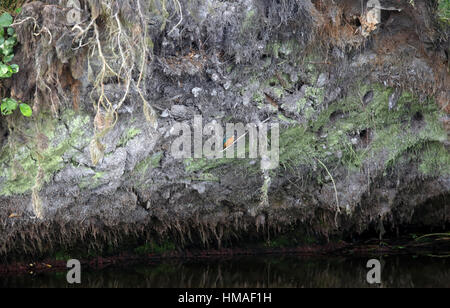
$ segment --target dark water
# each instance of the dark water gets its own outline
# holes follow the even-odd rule
[[[272,288],[287,287],[374,287],[367,283],[366,278],[367,273],[366,264],[369,258],[343,258],[337,257],[317,258],[290,256],[266,256],[264,257],[245,257],[183,262],[177,261],[155,264],[142,264],[123,267],[114,267],[97,271],[83,270],[81,287],[172,287],[189,288],[242,287],[268,287]],[[450,258],[439,258],[408,256],[406,257],[384,257],[379,259],[383,265],[381,274],[382,282],[381,287],[450,287]],[[0,287],[68,287],[65,271],[60,273],[48,273],[35,276],[18,276],[0,277]]]

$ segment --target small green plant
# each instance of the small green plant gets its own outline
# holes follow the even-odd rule
[[[177,248],[176,247],[174,243],[167,240],[163,241],[159,244],[153,241],[145,243],[145,244],[134,249],[134,252],[139,255],[153,254],[162,254],[168,252],[173,251]]]
[[[17,35],[11,25],[13,22],[13,18],[10,14],[5,12],[0,17],[0,79],[4,79],[12,77],[12,75],[19,72],[19,66],[16,64],[10,64],[14,57],[14,48],[17,43]],[[26,117],[31,117],[32,113],[31,107],[27,104],[12,98],[3,98],[1,101],[1,113],[4,115],[10,115],[19,107],[20,112]]]
[[[27,104],[23,103],[12,98],[3,98],[1,102],[1,113],[4,115],[9,115],[11,114],[19,107],[21,113],[26,117],[31,117],[32,115],[32,111],[31,107]]]
[[[439,0],[438,9],[438,14],[441,20],[442,21],[446,23],[450,23],[450,0]]]
[[[14,56],[13,49],[17,42],[15,30],[10,26],[13,21],[13,17],[8,13],[3,13],[0,17],[0,78],[7,78],[11,77],[14,72],[19,70],[17,66],[8,65],[12,60]]]
[[[7,12],[19,14],[21,10],[21,7],[26,3],[31,1],[29,0],[1,0],[0,5],[0,13]]]

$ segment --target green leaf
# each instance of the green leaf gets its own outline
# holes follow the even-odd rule
[[[3,13],[0,17],[0,27],[9,27],[13,22],[13,17],[11,15],[7,13]]]
[[[0,78],[10,78],[13,74],[14,72],[12,68],[8,65],[6,65],[0,62]]]
[[[7,63],[11,62],[14,57],[14,54],[9,54],[11,55],[8,55],[3,58],[3,62],[6,63]]]
[[[11,64],[10,67],[13,73],[18,73],[19,71],[19,65],[15,64]]]
[[[16,14],[20,14],[22,10],[22,8],[17,8],[15,11]]]
[[[9,115],[13,113],[17,108],[18,104],[16,100],[12,98],[6,98],[2,100],[2,101],[0,109],[2,114],[5,115]]]
[[[13,49],[9,47],[3,47],[5,48],[1,49],[3,54],[5,55],[5,56],[13,53]]]
[[[14,28],[9,27],[8,29],[7,27],[7,34],[11,36],[13,36],[15,32]]]
[[[2,63],[0,63],[0,78],[6,78],[9,71],[9,66]]]
[[[4,55],[8,55],[13,53],[13,49],[10,47],[6,48],[3,49],[3,53]]]
[[[11,47],[15,45],[17,41],[16,38],[12,37],[10,37],[5,41],[5,45],[9,46]]]
[[[31,107],[28,104],[22,103],[19,105],[21,113],[26,117],[31,117],[32,115],[32,111]]]

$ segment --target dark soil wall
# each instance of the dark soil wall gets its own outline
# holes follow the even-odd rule
[[[262,239],[279,232],[299,232],[307,238],[322,239],[357,236],[366,231],[381,233],[401,227],[449,228],[450,156],[448,150],[449,114],[448,24],[439,21],[436,1],[381,1],[381,23],[375,24],[360,1],[303,1],[130,0],[126,1],[80,0],[79,11],[57,0],[27,3],[15,20],[19,43],[15,59],[22,70],[11,79],[0,83],[4,92],[33,105],[34,114],[31,121],[14,116],[1,119],[2,148],[0,154],[0,254],[11,255],[42,253],[83,242],[92,248],[122,245],[120,240],[168,238],[179,245],[221,245],[255,238]],[[192,124],[194,115],[202,115],[204,123],[259,123],[268,119],[280,124],[280,168],[268,172],[260,169],[260,159],[180,160],[171,156],[170,147],[175,137],[169,133],[176,121]]]

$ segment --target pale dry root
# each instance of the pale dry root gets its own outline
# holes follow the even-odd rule
[[[131,93],[138,93],[142,101],[142,113],[153,129],[157,127],[157,114],[146,98],[146,87],[148,65],[152,58],[152,54],[146,50],[148,37],[147,28],[149,17],[144,14],[148,9],[142,6],[149,4],[141,0],[130,0],[137,16],[134,22],[129,24],[127,18],[121,16],[121,3],[114,0],[87,0],[84,7],[85,11],[81,13],[78,0],[61,1],[61,7],[48,5],[40,2],[30,3],[12,25],[20,37],[23,56],[30,59],[27,69],[34,69],[34,74],[24,78],[24,84],[32,82],[36,85],[31,92],[26,87],[18,86],[12,88],[19,99],[34,99],[33,110],[37,116],[44,103],[48,106],[54,116],[58,115],[62,103],[70,101],[64,89],[67,85],[80,84],[76,77],[83,74],[82,64],[77,69],[81,72],[73,72],[72,57],[80,58],[87,54],[88,70],[93,77],[89,80],[93,86],[91,96],[96,114],[94,121],[94,136],[90,144],[91,161],[95,166],[103,159],[105,148],[101,140],[118,122],[118,112]],[[32,204],[35,216],[40,219],[44,218],[42,201],[38,194],[45,181],[42,165],[38,159],[38,171],[32,191]],[[105,92],[105,85],[114,79],[118,86],[125,88],[123,94],[118,101],[111,99]],[[64,48],[57,50],[59,39],[69,36],[71,40]],[[65,77],[65,66],[69,66],[69,77]],[[74,108],[78,105],[76,95],[73,95]],[[94,62],[100,63],[99,68],[90,66]],[[77,14],[70,14],[73,10]],[[56,16],[54,21],[51,16]]]
[[[136,0],[136,5],[139,22],[131,25],[126,24],[121,17],[119,7],[115,0],[103,0],[99,3],[100,7],[91,5],[91,20],[84,27],[78,23],[71,30],[77,33],[75,37],[77,48],[88,46],[89,50],[89,61],[91,62],[98,58],[101,64],[100,69],[93,78],[94,89],[91,94],[96,112],[94,123],[95,135],[90,145],[91,159],[94,165],[98,164],[103,158],[104,150],[101,140],[115,125],[118,120],[118,111],[123,105],[132,90],[138,93],[142,101],[143,114],[153,129],[157,129],[157,114],[145,97],[145,85],[147,65],[152,56],[147,50],[146,42],[148,37],[147,30],[147,20],[140,0]],[[105,92],[105,85],[108,78],[117,78],[117,83],[124,88],[124,92],[118,102],[113,102]]]

